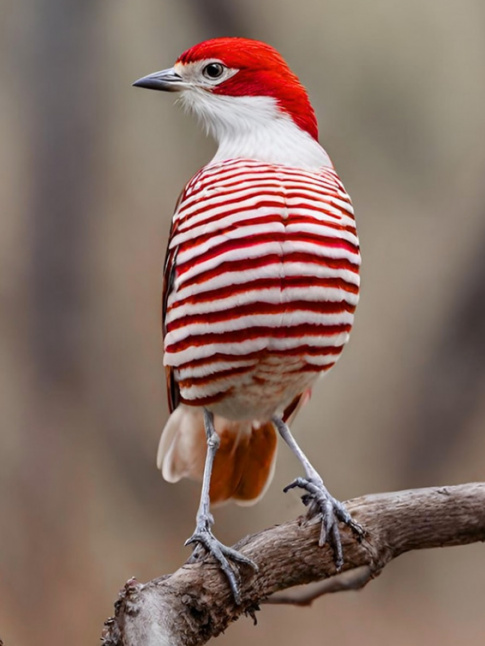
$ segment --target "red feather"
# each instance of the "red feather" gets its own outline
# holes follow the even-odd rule
[[[229,68],[240,70],[235,75],[213,88],[212,93],[232,96],[269,96],[275,99],[280,109],[288,114],[300,128],[318,140],[318,127],[316,117],[305,89],[279,53],[270,45],[255,40],[240,38],[219,38],[205,41],[190,48],[178,58],[177,63],[187,64],[200,61],[217,59]]]

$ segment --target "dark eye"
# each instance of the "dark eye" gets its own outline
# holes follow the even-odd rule
[[[203,69],[203,73],[206,78],[211,79],[216,79],[222,76],[224,70],[224,66],[221,63],[213,62],[206,65]]]

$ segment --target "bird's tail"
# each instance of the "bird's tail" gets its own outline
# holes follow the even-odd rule
[[[214,424],[221,441],[214,462],[211,479],[210,496],[212,505],[231,500],[241,505],[250,505],[255,503],[263,496],[273,477],[277,446],[277,434],[272,422],[261,424],[254,422],[233,422],[214,416]],[[175,482],[185,477],[201,481],[203,475],[206,452],[206,440],[202,410],[179,406],[171,414],[161,436],[157,458],[157,466],[161,469],[163,477],[170,482]]]

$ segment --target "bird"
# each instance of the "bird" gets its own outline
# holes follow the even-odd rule
[[[337,569],[344,564],[339,520],[361,537],[364,530],[352,518],[344,505],[329,493],[321,477],[294,438],[288,425],[307,400],[316,381],[334,366],[349,338],[359,297],[361,257],[352,203],[325,149],[319,144],[317,119],[305,88],[277,50],[264,42],[238,37],[219,37],[196,44],[180,55],[173,67],[142,77],[133,84],[138,87],[176,93],[184,108],[195,115],[218,145],[214,157],[190,179],[180,196],[174,212],[164,267],[162,307],[164,359],[170,414],[160,439],[157,462],[166,481],[175,482],[184,477],[202,481],[195,531],[186,543],[212,554],[226,576],[236,604],[241,602],[240,571],[245,565],[258,569],[252,560],[215,538],[211,506],[231,500],[241,505],[253,505],[265,494],[274,474],[278,434],[296,455],[305,471],[283,490],[303,489],[302,501],[322,517],[319,545],[331,544]]]

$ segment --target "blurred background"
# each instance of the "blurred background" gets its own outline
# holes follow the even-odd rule
[[[171,65],[182,51],[199,41],[224,34],[263,39],[279,49],[308,88],[319,119],[321,137],[355,203],[363,251],[362,297],[350,346],[293,426],[333,494],[342,499],[374,492],[485,479],[485,6],[482,0],[337,1],[333,0],[137,0],[3,0],[1,15],[0,169],[1,423],[0,446],[0,635],[6,646],[95,645],[121,585],[134,574],[141,582],[178,568],[190,553],[182,544],[192,532],[199,491],[196,483],[165,484],[155,467],[156,446],[167,414],[159,325],[162,264],[173,207],[181,187],[213,154],[214,146],[168,96],[131,88],[138,77]],[[309,609],[270,607],[260,612],[258,628],[243,618],[218,640],[218,644],[327,644],[443,646],[484,642],[485,571],[483,545],[405,554],[364,591],[322,598]],[[302,513],[297,493],[282,494],[282,487],[300,471],[286,447],[281,447],[275,480],[265,499],[253,508],[226,507],[216,512],[216,535],[230,545],[246,534]]]

